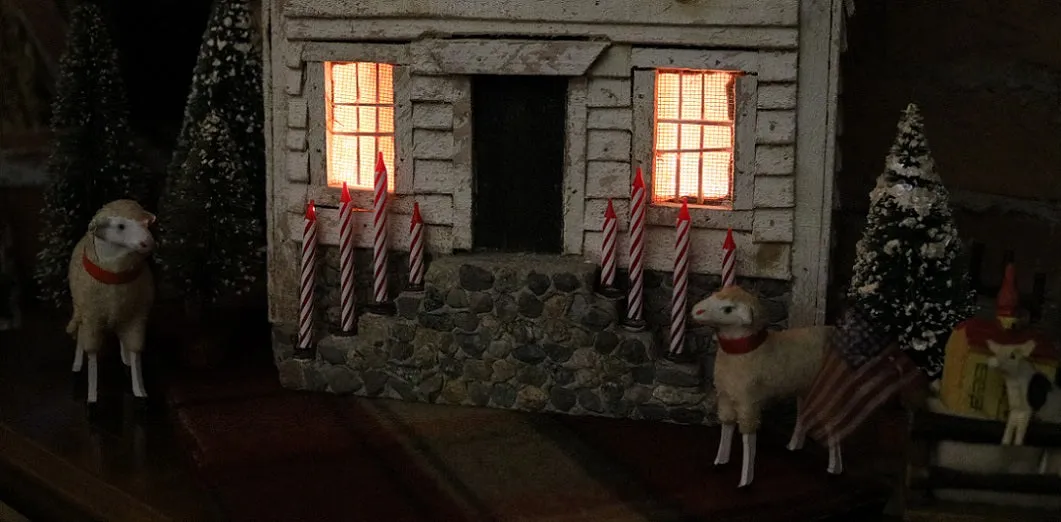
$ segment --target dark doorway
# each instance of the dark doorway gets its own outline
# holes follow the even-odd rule
[[[562,211],[565,122],[567,81],[564,77],[529,76],[479,76],[474,78],[472,88],[474,187],[473,206],[473,241],[476,249],[491,250],[560,253],[562,244]]]

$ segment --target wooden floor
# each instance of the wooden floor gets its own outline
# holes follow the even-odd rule
[[[147,414],[136,412],[125,392],[128,382],[114,356],[101,362],[101,410],[95,422],[88,422],[68,371],[73,346],[54,322],[35,321],[19,334],[0,332],[0,467],[0,475],[22,479],[0,481],[0,498],[32,520],[185,521],[347,520],[356,512],[362,520],[436,521],[443,512],[446,520],[605,521],[680,520],[885,520],[880,511],[891,490],[886,481],[897,472],[895,417],[884,417],[861,432],[846,449],[848,472],[838,480],[824,474],[824,455],[812,451],[796,454],[785,451],[783,429],[761,436],[757,480],[749,491],[738,491],[736,465],[717,470],[710,465],[718,430],[632,421],[529,414],[470,408],[451,408],[280,391],[270,362],[213,374],[184,374],[165,370],[173,354],[156,354],[145,370],[154,404]]]

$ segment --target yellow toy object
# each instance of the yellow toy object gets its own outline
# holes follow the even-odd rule
[[[1015,314],[1019,301],[1015,285],[1015,268],[1011,262],[1006,268],[1003,282],[996,301],[996,317],[992,319],[974,318],[964,321],[955,328],[946,345],[943,374],[940,389],[940,399],[943,405],[954,414],[973,416],[993,420],[1006,421],[1009,407],[1006,395],[1004,379],[1000,372],[988,365],[988,359],[993,355],[986,345],[987,341],[1008,345],[1034,341],[1035,348],[1028,360],[1041,372],[1053,381],[1058,370],[1059,362],[1057,353],[1051,341],[1039,332],[1017,327]]]

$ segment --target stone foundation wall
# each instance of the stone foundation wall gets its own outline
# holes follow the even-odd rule
[[[307,360],[293,358],[294,328],[279,324],[274,329],[274,346],[282,384],[288,388],[428,402],[668,421],[686,424],[711,424],[716,422],[711,380],[714,349],[709,329],[689,330],[685,353],[679,360],[666,357],[670,295],[670,274],[646,273],[646,332],[630,332],[618,324],[623,304],[595,294],[596,267],[577,258],[539,255],[449,255],[430,264],[423,294],[401,293],[396,300],[398,315],[391,317],[366,314],[359,318],[357,336],[324,335],[318,344],[315,358]],[[784,325],[789,283],[743,279],[739,283],[761,295],[775,325]],[[691,276],[690,305],[719,287],[718,277]],[[336,270],[325,262],[323,271]],[[320,278],[334,282],[334,274]]]

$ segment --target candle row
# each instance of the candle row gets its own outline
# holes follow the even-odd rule
[[[626,310],[626,327],[636,330],[644,329],[645,324],[643,317],[644,270],[643,266],[645,217],[647,202],[647,193],[641,169],[638,166],[632,183],[629,236],[629,285]],[[673,353],[682,353],[684,346],[688,301],[687,297],[691,219],[688,209],[687,201],[683,198],[676,225],[676,230],[672,284],[673,289],[670,328],[671,332],[669,350]],[[601,254],[601,268],[600,284],[603,290],[614,290],[616,269],[616,240],[618,225],[612,201],[609,199],[605,210]],[[722,285],[726,287],[735,284],[735,246],[731,228],[727,233],[723,246]]]
[[[373,209],[373,300],[376,305],[385,305],[389,302],[387,265],[388,253],[387,212],[387,173],[381,152],[377,158],[375,169]],[[302,247],[299,319],[298,350],[309,350],[313,343],[314,289],[316,276],[317,223],[314,201],[310,200],[307,205]],[[344,181],[340,201],[339,214],[340,226],[339,243],[340,265],[340,328],[343,333],[351,333],[355,330],[354,263],[353,230],[352,218],[354,209],[348,187]],[[424,272],[424,253],[423,236],[424,226],[418,203],[414,202],[410,228],[409,289],[422,290]]]

